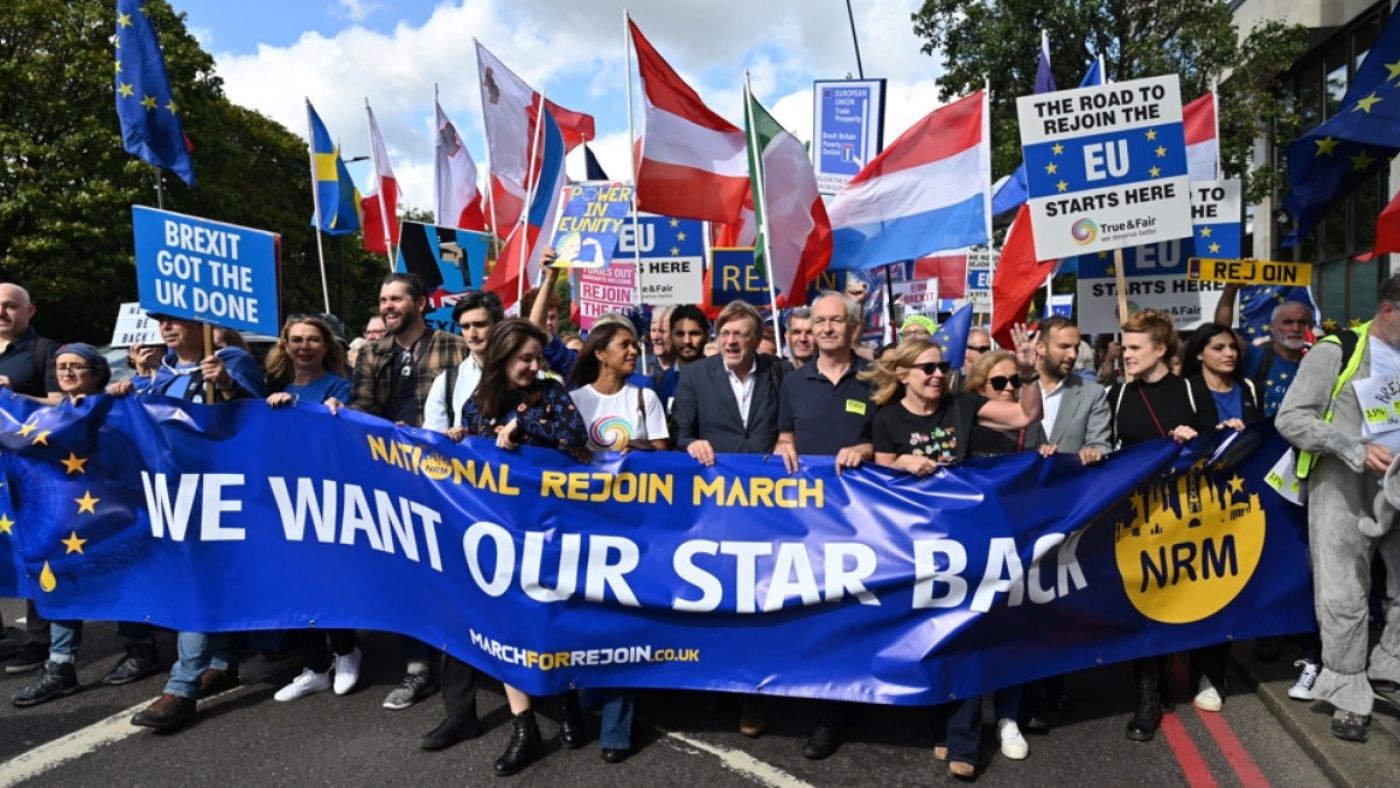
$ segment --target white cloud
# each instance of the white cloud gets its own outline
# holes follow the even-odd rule
[[[352,21],[357,23],[362,22],[375,11],[383,7],[373,0],[337,0],[341,13]]]
[[[206,50],[211,50],[214,45],[214,37],[212,31],[206,27],[194,27],[192,26],[188,28],[189,34],[194,37],[201,47]]]
[[[559,0],[457,0],[437,6],[426,20],[402,20],[389,32],[377,32],[353,24],[330,36],[308,31],[288,46],[261,45],[251,54],[219,54],[216,59],[230,100],[260,110],[304,137],[306,120],[303,98],[308,96],[348,156],[368,153],[364,98],[370,98],[407,206],[432,207],[432,99],[434,82],[440,85],[442,104],[485,171],[473,37],[480,40],[524,79],[572,108],[593,113],[597,119],[599,139],[592,145],[605,169],[616,178],[630,177],[624,80],[623,8],[632,5],[634,18],[652,43],[716,111],[738,123],[742,121],[742,73],[749,68],[755,92],[783,123],[805,139],[811,135],[811,80],[843,77],[857,68],[842,0],[729,0],[725,4],[679,0],[563,2]],[[908,17],[920,0],[868,0],[855,5],[866,75],[888,77],[887,141],[935,106],[937,61],[921,54]],[[339,0],[349,19],[362,19],[378,6],[372,0]],[[582,175],[582,157],[570,157],[570,172]],[[640,126],[640,85],[634,98]]]

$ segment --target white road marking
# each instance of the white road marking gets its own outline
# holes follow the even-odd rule
[[[63,764],[82,757],[102,747],[151,730],[130,724],[131,717],[154,702],[158,698],[151,698],[74,732],[36,747],[0,764],[0,788],[6,788],[32,779]],[[286,664],[280,664],[272,669],[245,678],[240,685],[200,701],[200,708],[206,708],[211,704],[287,669]]]
[[[657,729],[667,737],[683,744],[687,747],[710,754],[718,758],[724,767],[754,781],[777,788],[813,788],[810,784],[766,762],[760,760],[742,751],[730,749],[711,744],[677,732]]]

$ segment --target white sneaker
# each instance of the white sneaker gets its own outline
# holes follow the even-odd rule
[[[1287,690],[1288,697],[1295,700],[1310,701],[1314,699],[1313,688],[1320,673],[1321,665],[1306,659],[1295,661],[1294,666],[1300,668],[1300,673],[1295,683]]]
[[[350,692],[358,683],[362,653],[356,646],[349,655],[336,655],[334,659],[333,668],[335,674],[334,679],[334,691],[336,695],[344,695]]]
[[[1014,720],[1008,719],[998,720],[997,727],[1001,753],[1009,759],[1020,760],[1027,758],[1029,751],[1028,745]]]
[[[1198,685],[1198,691],[1193,701],[1194,705],[1200,710],[1214,712],[1220,712],[1223,707],[1223,698],[1207,677],[1202,676]]]
[[[301,674],[296,677],[292,682],[276,692],[274,696],[275,700],[285,702],[295,700],[312,694],[330,689],[332,684],[329,672],[323,673],[317,673],[308,668],[304,668]]]

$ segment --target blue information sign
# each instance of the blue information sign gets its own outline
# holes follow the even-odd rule
[[[879,153],[882,147],[885,79],[866,80],[815,81],[813,151],[814,165],[819,191],[826,194],[835,194],[872,159]]]
[[[132,206],[139,305],[149,313],[201,321],[231,329],[273,335],[280,331],[278,292],[278,257],[280,237],[276,234],[141,206]]]

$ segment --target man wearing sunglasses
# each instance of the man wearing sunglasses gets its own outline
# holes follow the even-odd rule
[[[984,327],[973,326],[967,334],[967,341],[963,363],[962,371],[965,375],[982,354],[989,352],[993,349],[990,335]]]

